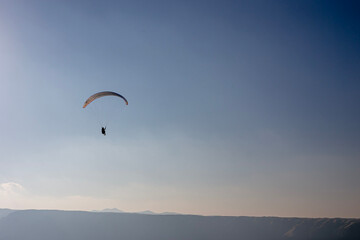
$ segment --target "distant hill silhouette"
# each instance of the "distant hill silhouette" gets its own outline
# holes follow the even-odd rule
[[[93,212],[111,212],[118,213],[122,213],[125,211],[122,211],[116,208],[106,208],[102,210],[93,210]]]
[[[181,215],[154,215],[134,213],[92,212],[72,211],[42,210],[17,210],[10,213],[7,209],[7,214],[0,218],[0,240],[111,240],[115,239],[148,240],[187,240],[191,239],[202,240],[230,240],[235,239],[258,240],[279,240],[284,239],[299,240],[309,239],[320,240],[360,240],[360,219],[322,218],[317,219],[301,218],[255,217],[233,217],[211,216]],[[5,210],[0,210],[0,214]]]
[[[159,215],[181,215],[181,214],[173,212],[166,212],[158,213],[148,210],[144,210],[146,211],[134,212],[126,212],[129,213],[137,213],[142,214]],[[94,210],[91,212],[105,212],[122,213],[127,213],[123,211],[116,208],[106,208],[102,210]]]

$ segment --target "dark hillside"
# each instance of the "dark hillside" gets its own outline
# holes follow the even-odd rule
[[[195,239],[200,240],[237,239],[272,240],[289,239],[298,240],[311,239],[338,240],[343,239],[356,240],[360,239],[360,219],[316,219],[294,218],[260,217],[229,217],[185,215],[150,215],[131,213],[102,213],[71,211],[33,210],[24,210],[11,213],[0,220],[0,240],[62,240],[66,239],[73,240],[110,240],[114,239],[149,240],[171,240]]]

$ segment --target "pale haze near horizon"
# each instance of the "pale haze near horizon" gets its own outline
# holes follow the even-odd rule
[[[140,211],[148,209],[157,212],[173,212],[210,215],[291,216],[306,217],[360,217],[360,126],[360,81],[360,29],[359,4],[354,1],[226,1],[100,1],[0,1],[0,104],[2,133],[0,140],[0,208],[90,210],[116,207],[125,211]],[[109,89],[124,95],[130,101],[127,107],[117,98],[102,98],[83,109],[82,104],[92,93]],[[107,124],[108,133],[105,138],[100,132],[101,124]]]

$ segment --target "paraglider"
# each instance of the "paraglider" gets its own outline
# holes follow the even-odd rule
[[[94,94],[87,99],[84,104],[83,107],[84,108],[92,102],[97,99],[106,96],[115,96],[123,99],[124,100],[126,105],[128,105],[128,102],[126,98],[119,94],[114,92],[108,91],[102,91],[104,92],[99,92],[95,94]],[[106,135],[106,126],[101,128],[101,132],[105,137]]]

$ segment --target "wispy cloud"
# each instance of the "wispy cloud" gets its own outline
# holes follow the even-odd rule
[[[23,194],[25,190],[23,186],[21,184],[14,182],[6,182],[0,184],[0,196],[3,197],[9,197]]]
[[[104,208],[108,206],[115,206],[116,201],[114,200],[77,195],[71,195],[59,197],[38,195],[28,190],[23,186],[19,183],[13,182],[4,182],[0,184],[0,208],[23,209],[35,208],[38,209],[53,209],[76,210],[80,210],[97,209]]]

